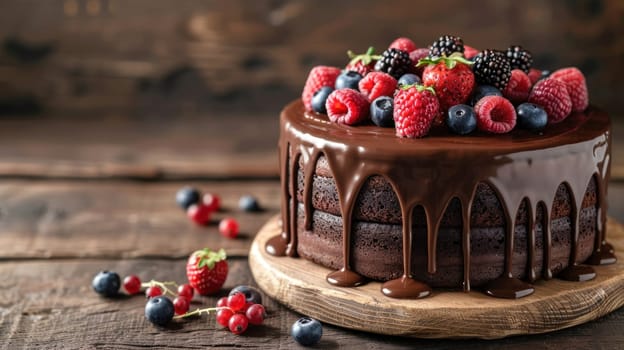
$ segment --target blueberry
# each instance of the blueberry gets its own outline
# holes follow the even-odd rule
[[[319,342],[322,336],[322,327],[321,323],[317,320],[307,317],[303,317],[298,320],[292,325],[291,332],[292,337],[300,344],[306,346],[310,346],[315,344]]]
[[[246,302],[252,302],[255,304],[262,304],[262,296],[259,291],[255,288],[251,286],[247,285],[239,285],[231,290],[229,294],[229,296],[230,296],[239,292],[244,294],[246,299]]]
[[[502,96],[502,92],[497,88],[493,86],[489,85],[479,85],[475,88],[471,101],[471,105],[475,105],[480,99],[486,96],[494,95],[497,96]]]
[[[253,196],[249,195],[245,195],[239,198],[239,208],[244,211],[247,212],[253,212],[260,211],[260,206],[257,199]]]
[[[92,286],[95,292],[104,296],[112,297],[118,294],[121,284],[119,275],[117,273],[109,271],[101,271],[93,278],[92,282]]]
[[[549,70],[543,70],[541,73],[540,81],[542,79],[548,78],[551,75],[551,71]]]
[[[186,210],[190,206],[199,202],[200,198],[200,194],[198,190],[194,188],[186,186],[179,190],[176,194],[176,201],[179,206]]]
[[[358,86],[359,82],[363,77],[358,72],[347,70],[349,71],[343,71],[337,78],[335,84],[335,88],[338,89],[348,88],[358,90]]]
[[[548,116],[544,109],[537,105],[530,103],[524,103],[519,105],[516,109],[517,113],[517,122],[519,127],[524,129],[539,130],[545,127],[548,121]]]
[[[315,93],[312,98],[311,102],[312,108],[315,112],[320,113],[327,114],[326,107],[326,101],[328,97],[334,90],[333,88],[328,86],[324,86]]]
[[[159,326],[164,326],[170,321],[171,321],[174,315],[174,306],[171,300],[166,297],[161,295],[148,300],[145,307],[145,315],[148,320],[152,323]]]
[[[446,117],[446,123],[450,130],[455,133],[461,135],[469,134],[476,129],[477,125],[477,121],[475,112],[473,108],[467,105],[463,104],[459,104],[451,107],[448,111]]]
[[[370,107],[371,119],[375,125],[382,127],[394,127],[393,110],[393,98],[385,96],[381,96],[374,100]]]
[[[403,86],[417,84],[421,84],[421,78],[414,74],[409,73],[401,76],[398,81],[398,86]]]

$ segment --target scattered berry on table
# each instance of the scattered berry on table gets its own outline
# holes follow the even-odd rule
[[[345,70],[337,77],[335,84],[335,89],[343,89],[347,88],[351,89],[358,90],[358,84],[362,79],[362,75],[355,71]]]
[[[474,58],[480,51],[475,48],[472,47],[467,45],[464,45],[464,56],[465,58],[470,60]]]
[[[163,293],[162,289],[160,287],[156,286],[151,286],[147,288],[145,292],[147,298],[153,298],[159,296],[161,296]]]
[[[451,106],[466,103],[475,86],[475,78],[467,60],[460,55],[452,55],[449,57],[438,57],[419,61],[418,66],[425,66],[422,77],[422,81],[423,85],[432,87],[436,93],[442,112],[446,112]]]
[[[108,297],[112,297],[117,295],[119,291],[121,283],[120,278],[118,274],[114,272],[105,270],[100,272],[96,274],[92,281],[92,287],[96,293]]]
[[[563,121],[572,112],[572,103],[565,83],[557,79],[551,78],[547,78],[537,82],[531,91],[528,101],[544,108],[548,115],[548,123],[557,123]]]
[[[579,112],[583,111],[588,107],[589,103],[588,91],[585,77],[579,69],[572,67],[558,69],[550,75],[550,78],[557,79],[561,81],[565,84],[572,103],[572,112]]]
[[[302,100],[307,110],[312,110],[312,105],[311,103],[313,95],[324,86],[329,86],[333,88],[337,77],[341,72],[340,68],[325,66],[315,66],[310,72],[306,81],[302,94]]]
[[[197,251],[191,254],[187,262],[186,269],[187,277],[190,285],[201,295],[206,295],[213,294],[219,291],[227,278],[228,270],[228,264],[226,260],[226,252],[222,249],[214,252],[207,248]]]
[[[218,299],[216,306],[219,307],[227,307],[227,297],[222,297]]]
[[[246,316],[243,314],[236,313],[230,317],[228,324],[228,326],[231,332],[238,335],[243,333],[247,330],[249,322]]]
[[[178,205],[182,208],[186,210],[190,206],[199,202],[200,198],[200,194],[198,190],[192,187],[187,186],[179,190],[176,194],[176,201]]]
[[[548,121],[548,116],[545,110],[539,106],[531,103],[524,103],[519,105],[516,109],[517,119],[517,123],[518,127],[525,129],[538,130],[543,129],[547,125]]]
[[[161,296],[157,296],[148,300],[145,307],[145,315],[148,320],[152,323],[159,326],[164,326],[171,321],[174,315],[174,306],[172,302],[167,297]]]
[[[410,58],[409,53],[395,48],[391,48],[386,50],[382,53],[381,58],[376,62],[375,66],[375,70],[378,71],[388,73],[396,79],[400,78],[404,74],[411,72],[413,69],[414,64]]]
[[[489,85],[477,85],[474,90],[471,99],[470,104],[474,106],[479,100],[486,96],[503,96],[502,92],[497,88],[493,86]]]
[[[396,135],[400,137],[416,138],[423,137],[428,134],[434,119],[440,114],[440,106],[437,98],[431,87],[426,87],[418,85],[400,88],[394,98],[394,107],[393,118],[395,122]]]
[[[395,90],[397,86],[397,80],[389,74],[381,72],[371,72],[359,82],[359,91],[370,101],[374,100],[381,96],[393,96]]]
[[[261,207],[257,198],[251,195],[244,195],[240,197],[239,202],[239,208],[244,211],[247,212],[256,212],[261,210]]]
[[[251,286],[247,285],[239,285],[234,288],[230,291],[229,296],[238,293],[243,293],[247,302],[250,302],[256,304],[262,304],[262,296],[260,292],[255,288]]]
[[[220,198],[217,194],[211,193],[207,193],[203,195],[202,199],[202,203],[209,208],[210,211],[215,212],[220,210],[220,206],[221,202]]]
[[[307,317],[303,317],[298,320],[292,325],[291,330],[291,336],[300,344],[306,346],[311,346],[317,344],[321,339],[323,332],[321,323],[317,320]]]
[[[240,310],[244,307],[246,303],[246,299],[245,294],[241,293],[242,292],[238,292],[228,296],[227,301],[227,306],[235,312],[239,311]]]
[[[408,52],[408,53],[413,51],[417,49],[416,45],[411,39],[403,37],[402,37],[395,39],[389,46],[389,48],[399,49],[400,50]]]
[[[177,315],[181,315],[186,313],[189,309],[190,305],[190,300],[185,297],[181,296],[177,296],[179,297],[174,298],[173,302],[175,314]]]
[[[393,98],[386,96],[381,96],[374,100],[371,105],[370,109],[371,119],[374,124],[381,127],[394,127],[393,110]]]
[[[477,126],[482,131],[499,134],[511,131],[516,126],[516,112],[514,107],[510,101],[500,96],[486,96],[479,101],[475,106],[474,109],[477,116]]]
[[[211,215],[213,211],[210,207],[204,204],[200,203],[201,204],[194,204],[190,206],[187,210],[187,216],[194,222],[199,225],[203,225],[207,224],[210,220]]]
[[[449,129],[454,133],[461,135],[469,134],[475,130],[477,126],[477,122],[476,115],[472,107],[464,104],[460,104],[451,107],[447,112],[445,122]]]
[[[188,300],[192,300],[194,295],[194,289],[188,284],[181,284],[180,286],[179,284],[177,291],[178,295],[187,298]]]
[[[239,225],[237,221],[235,219],[231,218],[225,218],[220,221],[219,226],[219,232],[220,232],[222,236],[233,239],[237,237],[239,233]]]
[[[139,277],[135,275],[129,275],[124,278],[123,282],[123,286],[125,290],[129,295],[133,295],[139,293],[141,288],[141,281]]]
[[[502,90],[506,87],[511,75],[511,66],[504,53],[494,50],[486,49],[474,57],[474,61],[473,70],[475,77],[477,83],[483,85],[492,85]]]
[[[329,96],[326,103],[327,114],[330,120],[333,122],[341,124],[352,125],[363,122],[369,116],[369,103],[366,97],[359,92],[351,89],[340,89],[332,92]]]
[[[421,78],[417,75],[412,73],[409,73],[402,75],[399,79],[397,83],[398,86],[405,86],[409,85],[420,84],[421,82]]]
[[[506,87],[503,91],[503,96],[510,100],[512,103],[517,104],[527,101],[532,85],[529,76],[523,71],[519,69],[513,69],[511,73],[511,77]]]
[[[312,98],[311,104],[312,106],[312,110],[316,112],[325,114],[327,113],[325,105],[328,95],[335,90],[329,86],[325,86],[315,92]]]
[[[216,318],[216,322],[220,325],[224,327],[228,327],[229,322],[230,318],[234,315],[234,313],[231,309],[227,308],[222,308],[217,311]]]
[[[261,325],[266,317],[266,311],[263,305],[259,304],[251,304],[247,309],[245,313],[250,323],[254,325]]]
[[[354,71],[358,73],[362,76],[365,76],[369,73],[373,71],[376,62],[379,56],[374,54],[374,48],[370,46],[365,53],[361,54],[356,54],[351,51],[348,51],[348,55],[350,59],[350,61],[344,69]]]
[[[531,66],[533,62],[532,54],[520,46],[515,45],[508,48],[506,52],[506,56],[509,61],[512,70],[515,69],[519,69],[526,73],[529,73]]]
[[[449,56],[456,52],[463,54],[465,50],[464,47],[463,41],[460,37],[456,36],[449,35],[445,35],[435,40],[429,48],[429,56],[436,57]]]

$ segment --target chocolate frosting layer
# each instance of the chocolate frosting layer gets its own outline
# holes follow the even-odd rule
[[[514,249],[514,219],[522,201],[528,208],[530,225],[528,254],[532,257],[535,249],[535,221],[538,206],[542,206],[549,218],[557,189],[562,184],[568,187],[573,206],[573,224],[570,265],[560,274],[567,279],[582,280],[591,276],[591,267],[578,265],[574,259],[577,255],[579,232],[579,213],[587,184],[595,177],[598,190],[599,211],[594,255],[588,260],[595,263],[615,262],[612,250],[605,242],[606,196],[610,165],[610,121],[605,113],[593,107],[582,113],[571,114],[564,122],[547,126],[540,134],[519,129],[504,135],[477,134],[466,136],[452,135],[442,128],[433,129],[429,136],[422,139],[405,139],[396,137],[393,129],[386,129],[371,125],[349,126],[331,123],[325,115],[306,112],[300,100],[287,105],[281,114],[280,157],[282,192],[282,221],[284,232],[267,243],[267,252],[276,255],[297,256],[297,200],[289,194],[297,194],[297,171],[300,166],[304,175],[303,199],[304,211],[304,229],[310,230],[312,222],[312,181],[318,159],[323,154],[334,180],[340,205],[340,215],[343,219],[342,267],[328,276],[328,282],[341,286],[356,286],[365,280],[351,269],[351,233],[354,205],[365,180],[375,175],[384,177],[396,194],[401,211],[403,266],[401,277],[383,283],[382,292],[388,296],[404,298],[427,296],[431,291],[427,285],[413,278],[412,263],[412,211],[420,205],[424,209],[427,231],[427,274],[436,274],[437,236],[446,207],[455,198],[460,201],[462,222],[463,289],[470,290],[470,209],[478,185],[484,182],[494,189],[503,206],[505,224],[505,271],[501,277],[491,282],[486,288],[486,293],[498,297],[520,297],[532,293],[532,286],[513,277],[511,256]],[[552,236],[548,224],[544,230],[544,279],[552,278],[551,257]],[[529,280],[535,280],[533,258],[527,267]]]

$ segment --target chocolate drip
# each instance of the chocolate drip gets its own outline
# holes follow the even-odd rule
[[[538,207],[542,207],[544,218],[542,225],[544,244],[543,279],[552,278],[552,233],[550,216],[557,188],[563,184],[567,186],[572,205],[572,225],[569,270],[560,277],[580,280],[592,275],[587,267],[578,265],[579,213],[587,184],[594,177],[597,184],[599,218],[596,225],[595,253],[590,261],[606,262],[615,259],[605,240],[606,206],[606,189],[609,178],[610,148],[610,123],[606,114],[591,107],[584,113],[573,114],[561,123],[550,125],[539,135],[518,129],[507,135],[475,135],[460,137],[435,129],[428,138],[412,140],[395,137],[394,130],[367,125],[353,127],[330,123],[325,115],[305,112],[300,100],[285,107],[281,117],[280,156],[282,187],[282,220],[284,233],[268,241],[267,251],[276,255],[295,255],[297,247],[297,171],[300,162],[304,177],[303,186],[304,230],[311,230],[313,209],[311,204],[313,179],[316,163],[322,153],[336,184],[342,220],[342,268],[327,276],[328,282],[342,286],[354,286],[365,281],[351,266],[351,229],[354,206],[363,183],[371,176],[380,175],[392,186],[400,205],[402,218],[402,253],[403,273],[401,277],[383,284],[382,293],[394,297],[423,297],[431,292],[427,285],[413,279],[412,262],[412,211],[418,206],[423,206],[427,224],[427,273],[437,274],[436,258],[438,230],[448,204],[454,198],[460,199],[462,219],[463,290],[470,291],[470,222],[472,203],[477,186],[483,182],[494,189],[501,204],[506,222],[504,274],[492,282],[486,292],[493,296],[518,298],[532,293],[532,286],[512,276],[512,257],[514,249],[514,212],[524,200],[527,211],[527,279],[530,283],[539,277],[535,270],[536,222]]]

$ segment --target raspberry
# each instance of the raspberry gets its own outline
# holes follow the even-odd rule
[[[390,44],[389,48],[393,48],[408,52],[409,53],[417,49],[416,45],[411,39],[403,37],[401,37],[396,39]]]
[[[412,62],[416,65],[420,60],[425,58],[429,56],[429,49],[427,48],[420,48],[410,52],[409,56]],[[417,75],[421,76],[424,69],[424,65],[420,67],[414,67],[414,71]]]
[[[395,122],[396,135],[400,137],[405,137],[414,138],[426,136],[430,129],[434,119],[440,112],[440,105],[438,100],[434,93],[432,88],[428,88],[418,85],[413,85],[399,90],[394,99],[394,111],[393,118]]]
[[[340,89],[334,91],[329,95],[326,103],[326,107],[329,119],[333,122],[349,125],[353,125],[362,122],[367,118],[369,111],[369,103],[365,96],[357,91],[350,89]]]
[[[589,103],[588,92],[585,77],[581,71],[574,67],[560,69],[552,73],[550,77],[561,81],[565,84],[572,103],[572,111],[576,112],[580,112],[586,109]]]
[[[532,84],[534,85],[536,83],[542,78],[542,71],[538,69],[532,68],[529,71],[528,75]]]
[[[537,82],[530,93],[528,101],[544,108],[548,115],[548,119],[549,123],[557,123],[563,121],[570,113],[572,109],[572,103],[565,83],[557,79],[551,78],[547,78]]]
[[[359,83],[359,90],[368,100],[370,102],[381,96],[392,96],[397,86],[397,80],[393,77],[388,74],[380,72],[372,72],[365,76]]]
[[[514,107],[511,102],[503,97],[494,95],[484,97],[476,104],[474,108],[477,115],[477,127],[483,131],[493,133],[506,133],[512,130],[516,124],[516,112]]]
[[[471,59],[475,57],[480,51],[475,48],[472,47],[467,45],[464,45],[464,57],[467,59]]]
[[[302,94],[302,99],[306,109],[311,111],[312,109],[311,101],[314,94],[325,85],[334,88],[336,79],[341,72],[339,68],[326,66],[315,66],[310,72],[307,78]]]
[[[503,91],[503,95],[513,103],[518,104],[527,101],[532,84],[528,75],[523,71],[519,69],[514,69],[511,73],[511,77],[509,82],[506,87]]]

